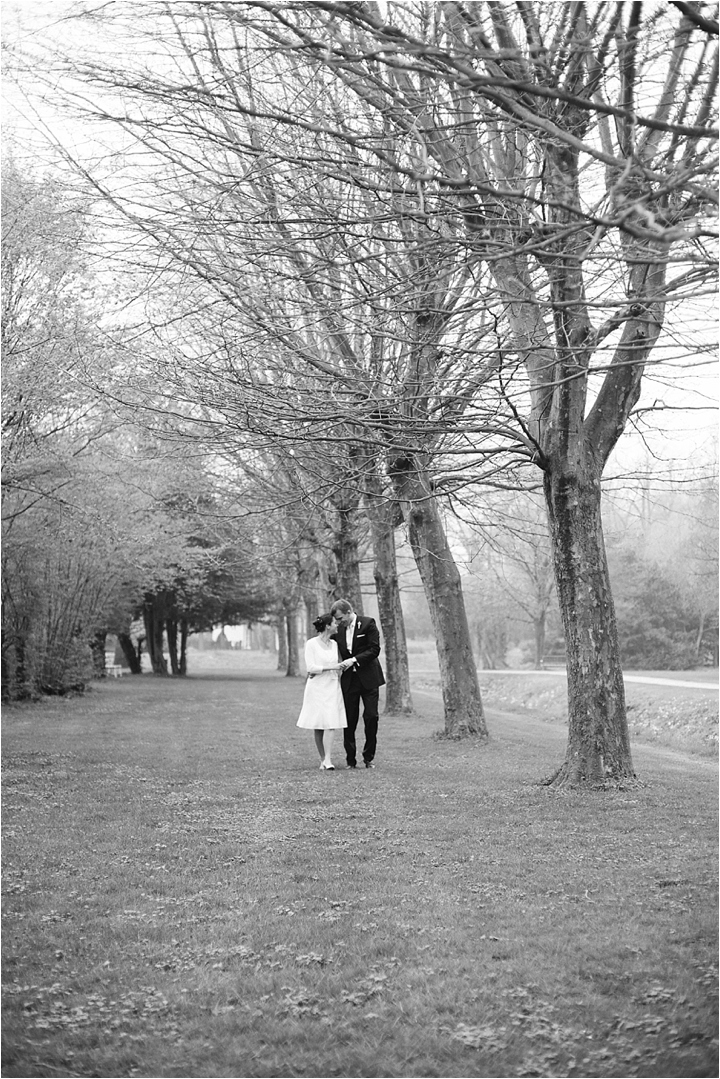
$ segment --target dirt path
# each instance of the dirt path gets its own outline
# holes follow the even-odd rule
[[[648,685],[695,689],[713,693],[717,693],[720,688],[716,679],[700,680],[690,680],[677,678],[670,675],[650,675],[638,673],[625,672],[623,676],[626,683],[643,684]],[[566,677],[566,671],[561,668],[538,671],[523,669],[483,670],[481,675],[490,676],[506,675],[511,676],[533,676],[540,677],[545,676]]]

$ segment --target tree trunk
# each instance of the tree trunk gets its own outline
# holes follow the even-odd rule
[[[8,645],[3,645],[0,655],[0,698],[3,702],[7,702],[11,700],[15,680],[14,675],[14,667],[13,658],[14,648]]]
[[[436,500],[432,494],[427,476],[416,470],[416,464],[406,457],[395,459],[392,465],[392,479],[401,498],[407,507],[408,536],[423,585],[435,633],[445,714],[445,734],[452,738],[474,735],[488,738],[459,573],[450,550]]]
[[[165,619],[165,635],[167,638],[167,653],[169,657],[169,669],[175,674],[179,673],[179,668],[177,658],[177,618],[170,617]]]
[[[349,600],[357,614],[364,615],[361,587],[359,548],[357,526],[357,508],[358,500],[354,500],[352,505],[342,505],[338,507],[339,525],[334,537],[333,548],[337,564],[336,597]]]
[[[141,645],[139,641],[138,645],[138,650],[136,651],[131,638],[128,634],[118,632],[117,636],[118,642],[129,667],[131,674],[138,675],[142,673],[141,658]]]
[[[180,647],[179,668],[178,672],[181,677],[187,675],[187,648],[189,632],[188,622],[186,618],[181,618],[180,623]]]
[[[507,633],[505,628],[494,625],[489,626],[484,622],[479,622],[476,632],[481,668],[492,670],[506,667],[507,639]]]
[[[16,666],[15,671],[16,699],[24,699],[33,695],[34,686],[29,669],[27,639],[26,635],[18,635],[16,646]]]
[[[278,643],[278,653],[277,670],[281,670],[287,672],[288,662],[288,642],[286,624],[286,620],[283,615],[279,615],[275,623]]]
[[[26,639],[18,629],[13,632],[13,641],[8,641],[12,632],[9,627],[3,629],[3,636],[2,701],[26,699],[33,696],[33,688],[26,663],[27,655]]]
[[[320,611],[318,603],[316,592],[307,592],[304,594],[305,610],[305,618],[306,636],[309,638],[315,634],[313,623],[320,613],[323,613],[327,608],[323,607],[323,612]]]
[[[288,658],[286,674],[287,677],[300,677],[299,648],[299,637],[298,628],[297,607],[293,604],[292,606],[288,605],[286,612],[287,640],[288,644]]]
[[[163,594],[146,594],[143,609],[143,617],[146,633],[146,644],[152,668],[153,674],[160,676],[168,676],[168,671],[163,649],[164,611],[165,607]]]
[[[374,560],[374,575],[380,623],[383,635],[384,651],[383,663],[386,675],[385,714],[412,714],[413,708],[410,686],[408,657],[404,621],[399,589],[394,532],[394,518],[398,510],[397,504],[383,497],[380,478],[375,475],[366,475],[365,480],[366,489],[365,500],[372,533]]]
[[[558,471],[546,471],[544,485],[552,538],[556,584],[565,634],[567,653],[569,733],[565,762],[548,782],[554,786],[601,786],[610,782],[635,780],[626,719],[624,690],[614,609],[602,530],[599,477]]]
[[[706,612],[700,612],[698,631],[696,635],[694,650],[694,654],[695,666],[699,666],[701,662],[701,650],[703,638],[705,632],[706,618]]]
[[[533,622],[535,642],[535,665],[536,669],[541,670],[544,664],[546,634],[546,612],[543,611],[534,617]]]
[[[105,648],[107,633],[105,629],[97,631],[91,639],[90,646],[92,657],[94,675],[99,678],[105,677]]]

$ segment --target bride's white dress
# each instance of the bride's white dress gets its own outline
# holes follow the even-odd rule
[[[333,640],[324,645],[319,636],[308,640],[305,646],[305,662],[308,674],[314,674],[314,678],[308,678],[305,686],[303,704],[296,726],[308,729],[324,729],[343,728],[347,726],[346,716],[338,671],[322,671],[323,667],[341,662],[337,646]]]

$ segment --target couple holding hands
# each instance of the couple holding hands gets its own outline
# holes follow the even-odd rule
[[[380,652],[379,632],[374,619],[356,615],[349,600],[337,600],[329,613],[320,614],[312,623],[318,634],[306,642],[305,661],[308,674],[302,709],[296,726],[314,731],[315,743],[321,758],[320,770],[334,770],[331,754],[335,730],[343,729],[347,768],[356,769],[357,755],[355,735],[362,701],[365,736],[362,758],[366,768],[373,768],[377,740],[379,688],[385,681],[382,668],[377,658]]]

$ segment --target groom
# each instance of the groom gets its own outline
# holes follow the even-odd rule
[[[354,663],[342,673],[341,684],[348,726],[344,729],[344,743],[348,767],[356,768],[356,745],[355,734],[359,719],[359,707],[362,699],[365,740],[362,757],[366,768],[374,768],[373,762],[376,750],[378,719],[379,687],[385,683],[382,668],[377,658],[381,650],[379,632],[374,619],[356,615],[350,602],[341,598],[333,604],[331,611],[338,623],[338,629],[333,638],[338,644],[341,660],[354,659]]]

